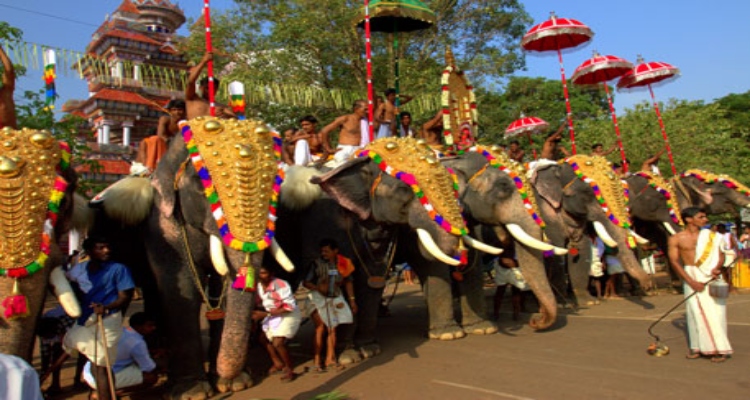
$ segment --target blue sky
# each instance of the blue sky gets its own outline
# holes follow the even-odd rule
[[[590,57],[594,49],[603,54],[612,54],[635,62],[638,54],[642,54],[647,61],[662,61],[670,63],[681,69],[681,75],[678,79],[655,88],[657,99],[663,102],[671,98],[711,101],[731,93],[742,93],[750,90],[750,32],[747,28],[750,2],[734,0],[716,0],[709,2],[694,0],[634,0],[619,2],[598,0],[538,1],[522,2],[536,24],[548,19],[550,11],[555,11],[559,17],[574,18],[591,27],[595,34],[589,45],[563,53],[566,74],[569,78],[577,66]],[[3,20],[23,30],[25,41],[82,51],[96,28],[121,2],[121,0],[78,0],[72,1],[50,0],[0,0],[0,14]],[[527,71],[517,72],[519,76],[538,76],[554,79],[560,78],[556,53],[542,54],[534,53],[527,56]],[[70,98],[86,98],[85,84],[77,78],[59,76],[57,90],[61,97],[59,104]],[[646,90],[616,94],[615,106],[619,110],[650,98]],[[19,91],[42,89],[41,71],[29,70],[29,76],[18,81]],[[178,2],[188,17],[199,17],[203,0],[184,0]],[[226,9],[233,6],[233,0],[211,0],[214,9]],[[19,9],[32,10],[34,14]]]

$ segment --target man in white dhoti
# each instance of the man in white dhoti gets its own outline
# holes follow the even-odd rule
[[[365,118],[367,111],[367,103],[362,100],[356,100],[353,105],[352,113],[339,117],[321,130],[320,135],[323,146],[325,150],[325,155],[334,154],[335,166],[341,165],[349,159],[360,149],[363,142],[363,136],[369,133],[362,130],[363,126],[362,120]],[[336,129],[340,129],[338,139],[338,145],[336,149],[333,149],[330,139],[330,135]]]
[[[727,336],[726,306],[725,299],[712,297],[706,287],[710,280],[721,278],[721,269],[724,262],[724,254],[721,250],[722,240],[716,233],[700,229],[708,222],[705,212],[695,207],[688,207],[681,212],[687,229],[669,238],[668,253],[671,264],[684,283],[684,294],[687,298],[697,291],[686,303],[686,315],[690,350],[686,358],[695,359],[705,356],[711,357],[711,362],[724,362],[733,351]]]
[[[357,310],[353,287],[353,277],[354,267],[351,260],[338,253],[338,246],[336,242],[330,239],[325,239],[320,242],[321,257],[313,263],[312,267],[303,284],[310,291],[309,298],[316,310],[311,313],[311,318],[315,324],[314,359],[316,372],[326,371],[321,361],[323,342],[323,336],[327,333],[328,337],[325,367],[329,368],[342,369],[336,359],[335,353],[336,341],[336,327],[340,324],[353,323],[353,315]],[[344,299],[341,286],[345,289],[349,300],[348,304]]]
[[[258,271],[257,291],[263,310],[255,310],[252,316],[253,320],[262,320],[262,329],[266,335],[261,335],[261,342],[265,345],[273,364],[269,371],[269,375],[278,373],[282,374],[281,382],[288,382],[294,380],[296,376],[287,347],[287,340],[295,337],[301,322],[301,316],[291,286],[287,281],[274,277],[272,271],[264,266],[259,266]]]

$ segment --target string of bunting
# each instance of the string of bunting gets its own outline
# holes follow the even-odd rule
[[[600,206],[612,223],[628,230],[631,226],[629,221],[620,221],[610,209],[606,201],[598,184],[592,179],[584,175],[579,165],[575,161],[568,159],[564,161],[570,164],[574,172],[578,178],[586,183],[591,187]],[[626,209],[629,198],[629,189],[626,183],[623,180],[623,186],[626,203]]]
[[[694,177],[699,180],[709,184],[718,182],[730,189],[734,190],[746,196],[750,197],[750,189],[741,183],[726,175],[718,175],[702,170],[691,169],[686,171],[680,175],[681,178],[690,177]]]
[[[397,170],[389,166],[380,155],[368,149],[358,151],[357,157],[369,157],[378,167],[382,171],[406,184],[411,188],[422,205],[428,213],[431,219],[447,232],[454,235],[461,236],[468,234],[466,227],[457,227],[452,225],[437,212],[419,186],[415,176],[409,173]],[[454,183],[453,188],[456,199],[458,196],[458,183],[454,173],[450,172]]]
[[[546,224],[537,212],[531,198],[531,196],[526,187],[521,177],[516,172],[504,165],[485,148],[482,146],[476,146],[469,149],[480,154],[488,161],[490,166],[508,174],[513,181],[520,195],[527,213],[531,216],[537,225],[544,229],[546,228]]]
[[[680,215],[676,211],[675,200],[670,190],[659,185],[653,180],[651,175],[645,172],[640,171],[635,173],[635,175],[642,177],[647,180],[650,187],[651,187],[659,193],[666,199],[666,203],[667,207],[670,217],[675,223],[679,225],[683,225]]]
[[[180,125],[182,134],[192,162],[201,180],[213,215],[216,221],[223,242],[228,246],[236,250],[248,253],[252,253],[267,249],[270,245],[275,233],[277,219],[276,214],[280,187],[284,178],[283,172],[280,170],[275,178],[269,205],[268,218],[264,238],[254,242],[245,242],[238,239],[231,233],[227,220],[224,215],[222,204],[210,174],[193,138],[193,133],[187,121],[182,121]],[[281,140],[278,135],[274,135],[274,152],[277,158],[281,156]]]

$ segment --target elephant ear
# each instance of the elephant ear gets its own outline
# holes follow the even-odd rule
[[[369,191],[374,177],[371,171],[367,168],[370,164],[369,158],[362,157],[353,159],[325,174],[320,176],[315,176],[310,179],[311,183],[320,185],[321,189],[334,199],[337,203],[346,209],[354,213],[362,220],[368,219],[372,213],[372,206]]]
[[[531,181],[540,197],[550,204],[553,208],[557,209],[561,207],[562,197],[563,191],[561,186],[559,166],[542,166],[533,172],[531,177]]]
[[[704,204],[708,205],[712,204],[714,200],[712,190],[710,186],[705,184],[702,181],[695,189],[696,193],[700,199]]]

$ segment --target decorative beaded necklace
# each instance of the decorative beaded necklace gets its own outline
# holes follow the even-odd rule
[[[663,196],[666,200],[666,205],[671,219],[678,225],[684,225],[683,221],[682,221],[678,212],[679,209],[672,191],[670,187],[663,187],[659,185],[651,174],[647,172],[640,171],[633,174],[642,177],[647,180],[650,187],[651,187]]]
[[[513,170],[504,165],[488,150],[482,146],[474,146],[470,150],[478,153],[485,157],[489,163],[490,166],[508,174],[513,181],[522,199],[527,212],[542,229],[546,228],[546,224],[538,214],[536,206],[532,200],[533,194],[528,192],[521,177]]]

